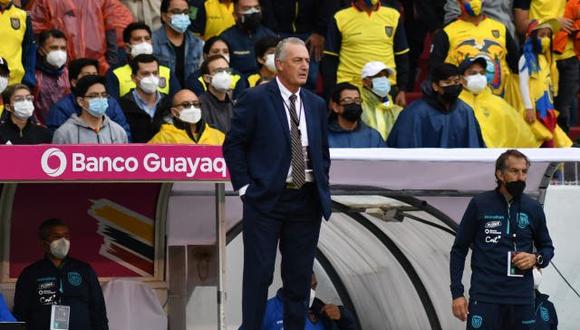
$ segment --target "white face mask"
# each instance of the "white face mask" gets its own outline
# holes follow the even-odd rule
[[[61,239],[53,241],[50,244],[50,251],[52,255],[53,256],[58,259],[63,259],[68,255],[70,248],[70,241],[65,238],[61,238]]]
[[[49,51],[46,57],[46,59],[47,63],[55,67],[59,68],[65,65],[67,60],[67,54],[64,50],[59,50]]]
[[[8,77],[0,76],[0,94],[4,92],[8,85]]]
[[[139,55],[144,54],[153,54],[153,48],[151,43],[147,42],[143,42],[138,44],[132,45],[130,47],[130,53],[133,58]]]
[[[311,308],[315,298],[315,290],[311,288],[310,290],[309,303],[308,307]]]
[[[188,108],[184,108],[179,114],[179,119],[184,122],[192,124],[196,124],[200,121],[202,116],[201,109],[197,107],[192,106]]]
[[[533,269],[534,288],[535,289],[537,290],[542,280],[542,275],[541,271],[539,271],[535,266]]]
[[[140,79],[139,87],[147,94],[152,94],[156,92],[159,85],[160,80],[158,76],[148,76]]]
[[[24,101],[20,101],[14,102],[14,105],[12,106],[14,115],[18,118],[22,120],[25,120],[31,117],[34,111],[34,105],[32,101],[28,100],[22,100]]]
[[[464,78],[467,80],[466,89],[475,94],[479,94],[480,92],[484,90],[487,85],[487,78],[485,75],[479,74],[474,74],[476,75],[471,75]]]
[[[265,62],[264,64],[269,71],[273,72],[277,72],[277,70],[275,64],[275,54],[269,54],[265,56]]]
[[[224,92],[230,89],[230,86],[232,82],[232,76],[230,73],[223,71],[225,72],[219,72],[212,76],[211,85],[217,90],[221,92]]]

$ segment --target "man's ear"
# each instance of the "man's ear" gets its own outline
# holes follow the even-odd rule
[[[211,76],[208,74],[203,74],[202,77],[205,83],[208,85],[211,83]]]

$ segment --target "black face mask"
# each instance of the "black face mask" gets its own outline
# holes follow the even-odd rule
[[[243,28],[247,30],[255,31],[259,26],[261,22],[262,18],[262,15],[260,11],[259,13],[245,14],[241,16],[240,22]]]
[[[357,122],[360,118],[362,113],[362,109],[361,105],[352,103],[354,104],[348,104],[343,106],[344,110],[342,114],[343,117],[347,120],[351,122]]]
[[[513,181],[505,183],[506,190],[507,190],[509,194],[515,198],[519,198],[523,193],[523,190],[524,192],[526,186],[526,182],[525,181],[517,180],[518,181]]]
[[[450,103],[454,103],[458,98],[462,90],[462,85],[453,85],[449,86],[443,87],[443,95],[441,95],[441,98],[445,101]]]

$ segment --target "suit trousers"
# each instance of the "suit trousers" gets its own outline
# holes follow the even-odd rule
[[[316,185],[309,182],[300,189],[284,189],[275,207],[266,214],[257,211],[248,200],[244,200],[243,221],[244,261],[242,303],[242,311],[243,317],[241,329],[246,330],[259,330],[263,320],[268,291],[273,279],[273,273],[275,266],[276,252],[278,243],[282,259],[281,266],[284,300],[284,330],[303,330],[307,309],[314,258],[321,225],[322,213]]]

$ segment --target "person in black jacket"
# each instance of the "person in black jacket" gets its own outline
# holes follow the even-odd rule
[[[545,215],[541,205],[535,200],[523,193],[530,163],[526,156],[517,150],[507,150],[497,159],[495,174],[498,186],[495,190],[482,193],[476,196],[470,201],[459,227],[450,255],[451,292],[453,300],[452,305],[453,314],[462,321],[467,321],[467,329],[529,329],[534,323],[534,293],[532,268],[536,266],[540,268],[546,267],[554,255],[554,248],[546,224]],[[469,307],[463,294],[464,288],[461,282],[465,259],[471,245],[472,251],[471,265],[472,271]]]
[[[549,295],[539,292],[539,287],[541,283],[542,277],[542,273],[541,269],[534,267],[533,272],[534,283],[535,301],[535,321],[534,330],[557,330],[558,324],[558,319],[555,307],[553,303],[549,299]]]
[[[261,0],[264,18],[263,19],[264,24],[282,38],[291,37],[297,37],[305,41],[310,53],[310,64],[308,81],[305,87],[314,90],[319,71],[319,64],[323,55],[325,38],[328,26],[334,13],[338,10],[338,4],[336,0]]]
[[[34,98],[28,86],[21,84],[16,84],[7,88],[3,95],[3,99],[5,110],[9,115],[4,117],[0,123],[0,144],[39,144],[51,142],[51,136],[49,130],[45,127],[38,124],[33,118],[34,106]]]
[[[24,269],[17,280],[14,302],[14,315],[20,321],[27,322],[27,330],[44,330],[49,329],[51,314],[54,305],[70,306],[69,330],[108,330],[108,322],[106,314],[106,308],[102,292],[96,273],[89,264],[72,258],[68,256],[70,248],[70,228],[60,219],[53,218],[43,222],[39,228],[39,237],[45,257]]]
[[[131,131],[132,141],[135,143],[146,143],[159,131],[162,124],[171,122],[169,110],[171,103],[170,97],[158,91],[159,77],[159,63],[155,56],[146,54],[142,54],[135,57],[131,63],[132,78],[136,85],[136,87],[118,101],[128,121]]]

